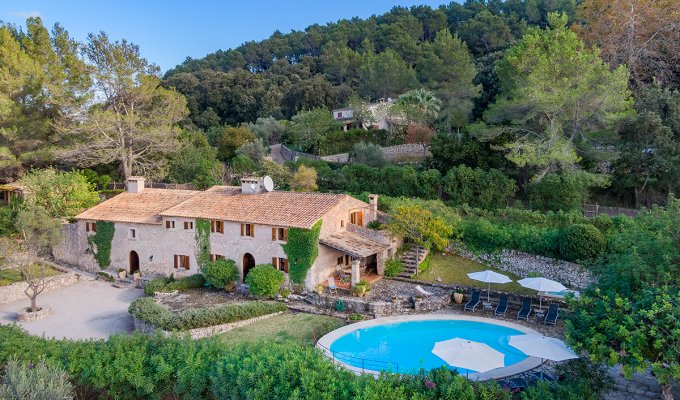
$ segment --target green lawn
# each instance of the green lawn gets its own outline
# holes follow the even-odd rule
[[[327,316],[299,313],[301,314],[286,313],[252,323],[246,326],[234,329],[218,336],[221,341],[227,345],[235,345],[247,342],[253,342],[261,340],[272,340],[276,342],[291,343],[313,346],[320,337],[329,332],[346,324],[342,320]]]
[[[538,293],[534,290],[525,288],[516,283],[520,278],[511,273],[490,268],[484,265],[459,256],[448,253],[444,257],[440,252],[431,256],[430,265],[426,271],[422,272],[415,278],[420,280],[433,281],[434,283],[436,277],[441,277],[442,283],[453,284],[457,284],[485,289],[488,289],[488,284],[470,279],[467,275],[468,273],[481,271],[489,269],[507,276],[515,282],[504,284],[491,284],[491,289],[506,292],[516,293],[524,295],[535,295]]]
[[[6,286],[23,280],[21,274],[19,270],[15,268],[6,269],[0,270],[0,286]],[[45,267],[45,275],[46,277],[57,275],[63,273],[50,267]],[[41,268],[38,264],[34,264],[29,267],[32,274],[38,276],[40,273],[39,268]]]

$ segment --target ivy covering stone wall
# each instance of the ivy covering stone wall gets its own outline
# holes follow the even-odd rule
[[[97,221],[97,229],[95,234],[88,237],[88,243],[93,252],[94,257],[101,269],[107,268],[111,262],[111,246],[115,231],[114,223],[106,221]]]
[[[195,223],[196,257],[199,268],[203,268],[210,260],[211,251],[210,238],[210,221],[203,219],[197,219]]]
[[[312,266],[318,255],[318,250],[319,238],[322,222],[321,219],[313,225],[311,229],[290,228],[288,232],[288,242],[282,245],[289,263],[289,277],[292,282],[298,284],[303,284],[308,271]]]

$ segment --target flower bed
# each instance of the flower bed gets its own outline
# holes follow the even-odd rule
[[[170,331],[184,331],[218,325],[227,324],[281,312],[286,311],[287,307],[280,303],[252,302],[236,305],[230,304],[214,307],[190,309],[180,312],[174,313],[152,298],[145,297],[134,300],[130,305],[128,311],[136,318],[163,330]]]

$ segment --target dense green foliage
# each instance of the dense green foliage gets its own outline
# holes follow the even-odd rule
[[[515,182],[498,170],[492,169],[485,171],[478,168],[474,170],[468,167],[462,165],[457,167],[451,168],[443,178],[443,189],[449,198],[448,200],[451,204],[458,205],[466,204],[472,207],[476,207],[488,209],[502,208],[506,206],[516,190]]]
[[[567,321],[567,338],[575,349],[586,351],[592,360],[610,365],[621,364],[627,377],[633,372],[650,368],[665,392],[670,390],[670,379],[680,379],[680,326],[677,322],[680,318],[680,271],[677,264],[680,259],[680,200],[670,198],[667,208],[655,207],[640,213],[635,218],[621,220],[609,238],[606,254],[599,258],[594,267],[600,274],[597,284],[585,293],[580,300],[573,303],[573,317]]]
[[[210,221],[203,219],[195,219],[195,235],[196,257],[198,266],[202,269],[210,260],[211,251],[210,236]]]
[[[67,373],[59,367],[50,366],[42,359],[35,365],[23,361],[19,361],[16,357],[11,357],[7,363],[4,374],[0,380],[0,398],[7,400],[41,399],[58,400],[72,399],[74,394],[74,387],[69,381]]]
[[[128,311],[135,317],[166,331],[181,331],[235,322],[274,313],[286,311],[287,307],[281,303],[248,302],[241,304],[228,304],[211,307],[186,309],[180,312],[174,312],[160,304],[154,299],[150,297],[143,297],[135,300],[129,306]]]
[[[205,279],[206,282],[216,288],[222,288],[231,283],[238,281],[240,276],[235,261],[226,259],[219,259],[217,260],[208,262],[202,268],[201,273]]]
[[[289,262],[289,274],[291,282],[298,284],[303,284],[306,278],[308,270],[311,268],[318,255],[318,248],[319,238],[322,222],[321,220],[313,225],[311,229],[289,228],[288,233],[288,241],[282,246]]]
[[[251,269],[246,276],[246,283],[248,284],[250,292],[258,296],[269,297],[275,297],[279,292],[285,280],[283,273],[270,264],[260,264]]]
[[[588,198],[590,188],[597,185],[605,185],[601,178],[597,178],[591,174],[575,171],[568,171],[561,174],[548,174],[539,182],[533,183],[528,186],[528,201],[532,209],[544,211],[565,211],[580,210],[582,206]]]
[[[391,258],[387,260],[386,259],[385,264],[384,273],[386,277],[392,277],[397,276],[403,271],[404,267],[403,262],[400,260],[395,258]]]
[[[15,225],[17,214],[17,210],[10,206],[0,206],[0,236],[8,236],[16,233]]]
[[[560,236],[560,254],[562,258],[571,261],[586,261],[595,259],[605,250],[605,238],[599,230],[595,226],[586,224],[576,224],[563,229]]]
[[[46,209],[51,216],[58,218],[70,218],[99,202],[99,198],[92,185],[87,180],[83,174],[77,171],[69,172],[62,172],[52,168],[41,170],[32,170],[20,180],[24,188],[24,205],[39,205]]]
[[[97,262],[100,268],[105,269],[111,264],[111,249],[113,237],[115,233],[115,225],[113,222],[103,221],[97,221],[97,229],[94,235],[87,236],[87,239],[95,259]]]
[[[206,281],[204,277],[200,274],[196,274],[176,279],[173,276],[169,277],[161,277],[155,278],[148,282],[144,289],[144,294],[151,296],[158,292],[171,292],[176,290],[181,291],[203,287]]]

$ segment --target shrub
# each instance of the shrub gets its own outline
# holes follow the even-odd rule
[[[215,261],[209,262],[202,268],[202,274],[206,282],[216,288],[223,288],[228,284],[237,281],[239,278],[239,272],[234,260],[220,259]]]
[[[484,218],[475,218],[462,221],[464,222],[461,225],[462,237],[465,242],[474,249],[486,251],[495,251],[507,246],[511,237],[508,231],[501,226],[495,224]]]
[[[367,228],[375,230],[380,230],[383,226],[383,225],[380,221],[376,220],[371,220],[366,226]]]
[[[283,273],[279,271],[270,264],[260,264],[250,270],[246,278],[246,282],[249,286],[250,293],[260,296],[274,297],[279,291],[285,280]]]
[[[134,316],[164,330],[171,331],[180,331],[235,322],[287,310],[286,305],[279,303],[250,302],[242,304],[227,304],[213,307],[189,309],[181,312],[174,313],[148,296],[134,300],[130,305],[128,311]]]
[[[17,212],[13,207],[7,206],[0,206],[0,236],[8,236],[16,233],[15,222],[16,222]]]
[[[402,272],[404,267],[402,262],[398,259],[394,258],[389,258],[385,263],[385,268],[384,272],[385,276],[390,277],[398,276]]]
[[[206,281],[201,274],[196,274],[178,279],[172,277],[161,277],[155,278],[148,282],[144,289],[145,294],[151,296],[158,292],[171,292],[176,290],[181,291],[189,290],[190,289],[203,287]]]
[[[106,340],[94,341],[76,341],[48,339],[30,336],[17,326],[0,326],[0,364],[5,364],[11,355],[16,355],[22,361],[37,362],[43,355],[48,364],[66,369],[78,388],[78,393],[87,393],[89,398],[141,399],[176,398],[197,400],[209,398],[252,399],[331,399],[341,400],[362,399],[442,399],[446,398],[510,400],[510,395],[495,384],[470,382],[453,371],[442,369],[410,375],[359,375],[338,366],[316,349],[289,344],[267,342],[228,347],[215,340],[187,340],[182,337],[166,337],[137,334],[113,336]]]
[[[9,400],[40,399],[73,399],[73,385],[69,382],[67,373],[62,368],[47,365],[44,358],[39,361],[37,365],[19,361],[14,355],[7,364],[4,375],[0,381],[0,399]]]
[[[486,171],[479,168],[473,169],[462,165],[450,169],[443,179],[443,187],[445,192],[449,197],[449,202],[455,205],[467,204],[473,207],[478,207],[486,209],[494,209],[506,206],[509,200],[514,194],[517,188],[515,182],[506,176],[500,170],[492,169]]]
[[[560,245],[560,255],[565,259],[571,261],[583,261],[592,260],[599,256],[604,251],[606,243],[603,235],[594,225],[577,224],[563,229],[561,234]]]
[[[529,203],[532,209],[547,211],[559,211],[580,210],[583,203],[587,200],[590,188],[596,186],[603,186],[607,184],[603,178],[597,176],[586,172],[578,171],[568,171],[561,174],[548,174],[540,182],[530,184],[527,189]]]

